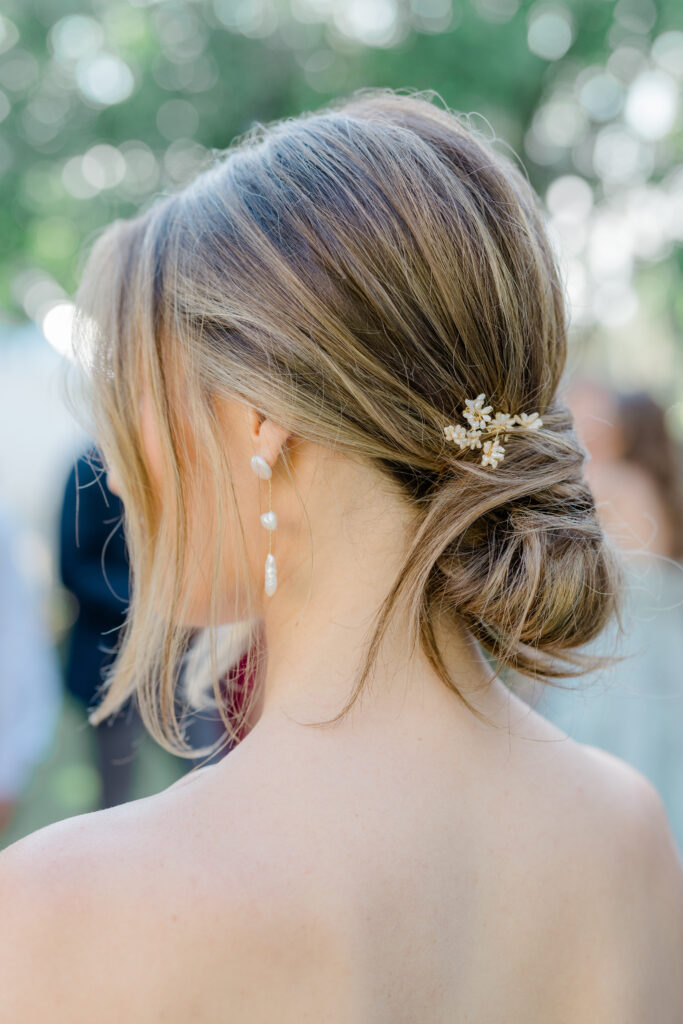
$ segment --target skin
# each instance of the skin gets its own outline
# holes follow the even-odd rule
[[[313,729],[300,724],[334,715],[347,696],[370,621],[399,564],[401,547],[413,525],[409,509],[373,468],[293,437],[255,411],[226,401],[221,413],[232,450],[243,453],[234,469],[254,578],[261,587],[268,537],[257,516],[267,508],[268,484],[251,473],[249,458],[258,452],[272,465],[279,589],[261,607],[269,654],[263,702],[250,734],[228,756],[152,797],[60,822],[38,831],[0,854],[0,964],[7,1022],[231,1022],[235,1024],[410,1024],[466,1022],[635,1024],[647,1020],[673,1024],[683,1019],[683,875],[660,798],[643,776],[614,757],[573,742],[487,674],[485,663],[464,632],[436,625],[448,667],[466,694],[491,720],[482,724],[435,676],[424,656],[408,648],[404,621],[393,626],[370,687],[342,723]],[[278,451],[286,444],[308,519],[306,523]],[[162,470],[150,417],[144,430],[150,463]],[[199,622],[209,596],[199,585],[191,615]],[[195,529],[208,531],[198,494]],[[309,522],[315,555],[310,579]],[[231,566],[225,564],[226,591],[232,590]],[[207,545],[197,537],[198,558]]]

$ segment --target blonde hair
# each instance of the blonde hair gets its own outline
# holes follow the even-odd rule
[[[247,594],[248,673],[263,667],[253,593],[246,568],[244,533],[231,482],[228,445],[215,416],[215,397],[238,398],[305,439],[363,457],[396,482],[419,519],[394,584],[381,607],[354,692],[335,722],[352,707],[368,678],[391,616],[401,601],[409,610],[413,633],[443,681],[471,708],[446,670],[433,633],[436,614],[462,622],[496,664],[548,682],[584,671],[589,661],[577,648],[597,635],[617,608],[618,566],[596,518],[593,497],[581,474],[585,454],[573,431],[571,415],[556,395],[567,356],[563,292],[537,199],[520,169],[465,118],[433,102],[437,94],[365,88],[314,113],[257,126],[213,157],[213,163],[177,194],[163,194],[139,217],[113,222],[94,240],[78,289],[75,346],[83,355],[92,389],[92,410],[102,451],[119,472],[132,570],[132,599],[118,654],[90,722],[98,724],[135,693],[145,725],[162,747],[184,756],[187,751],[175,707],[178,676],[193,634],[183,627],[182,580],[193,569],[187,548],[187,513],[199,488],[214,481],[216,541],[212,631],[226,515],[231,519],[238,590]],[[515,433],[498,468],[484,467],[444,439],[443,429],[470,399],[483,391],[495,409],[542,413],[543,428]],[[151,398],[165,468],[162,494],[152,484],[139,429],[142,381]],[[216,700],[233,741],[248,718],[259,688],[239,707],[219,690],[220,667],[213,658],[212,679]],[[186,444],[186,423],[207,459],[197,465]]]

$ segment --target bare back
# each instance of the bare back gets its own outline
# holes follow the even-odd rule
[[[92,932],[79,937],[96,961],[121,964],[115,1020],[181,1022],[380,1024],[504,1021],[508,1024],[674,1022],[683,1019],[683,995],[675,964],[683,965],[682,927],[663,951],[661,936],[649,935],[648,901],[660,900],[659,880],[647,876],[656,866],[643,839],[657,823],[647,782],[622,762],[573,742],[515,698],[513,732],[476,725],[463,730],[460,712],[429,715],[410,733],[397,723],[373,739],[291,725],[254,732],[219,765],[185,778],[159,795],[115,810],[116,847],[103,841],[100,868],[112,881],[105,929],[94,912]],[[683,875],[665,858],[669,899],[683,909]],[[654,941],[660,965],[651,971],[643,946]]]

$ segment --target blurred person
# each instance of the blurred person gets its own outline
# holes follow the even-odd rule
[[[643,519],[650,519],[653,525],[650,537],[646,535],[643,547],[647,553],[659,554],[683,564],[683,451],[668,429],[664,410],[654,398],[645,391],[617,395],[618,424],[616,428],[621,437],[621,462],[630,472],[642,474],[637,486],[635,480],[629,498],[623,502],[633,511],[636,494],[640,498],[647,496],[647,511],[643,513]]]
[[[18,559],[18,530],[7,514],[0,509],[0,842],[14,815],[35,769],[48,755],[55,737],[62,706],[62,685],[57,656],[32,588]]]
[[[96,699],[104,671],[115,653],[118,632],[125,622],[130,596],[129,563],[122,522],[124,510],[120,498],[109,490],[100,455],[95,447],[90,446],[73,464],[65,488],[60,519],[60,565],[62,582],[78,601],[78,612],[70,637],[66,669],[66,688],[86,711]],[[93,734],[96,766],[100,780],[99,807],[106,808],[122,803],[130,798],[134,780],[137,755],[143,728],[134,700],[129,698],[113,716],[94,727]],[[220,717],[204,715],[194,717],[191,734],[193,745],[201,747],[220,738],[223,729]],[[193,765],[181,762],[188,771]]]
[[[683,872],[661,798],[648,779],[620,759],[574,741],[513,694],[486,659],[538,678],[566,677],[576,667],[576,651],[606,628],[619,604],[619,570],[582,473],[584,454],[559,391],[566,358],[566,319],[562,287],[537,200],[520,170],[468,121],[434,103],[434,96],[371,89],[311,113],[256,128],[177,193],[165,194],[136,217],[107,226],[87,255],[76,300],[76,345],[90,378],[94,417],[112,488],[122,498],[133,577],[130,618],[93,724],[113,714],[135,690],[145,725],[163,747],[188,755],[174,711],[179,669],[194,631],[210,630],[209,681],[217,696],[224,673],[215,631],[239,623],[248,624],[247,664],[258,673],[245,699],[228,683],[220,707],[235,749],[155,796],[44,828],[0,854],[0,899],[7,938],[0,943],[7,1020],[101,1020],[104,1006],[111,1020],[337,1022],[503,1021],[514,1024],[644,1021],[672,1024],[683,1019]]]
[[[567,396],[574,415],[578,434],[590,453],[585,473],[595,495],[601,519],[606,529],[624,551],[634,553],[658,555],[683,561],[683,498],[681,494],[681,455],[667,427],[664,411],[647,392],[619,393],[595,381],[586,379],[575,384]]]
[[[114,653],[118,631],[124,625],[129,599],[129,566],[122,524],[123,508],[120,499],[109,490],[97,450],[91,446],[73,464],[65,486],[60,517],[60,567],[62,583],[78,601],[78,613],[70,634],[65,676],[67,689],[81,707],[87,710],[95,698],[102,681],[102,673]],[[104,808],[121,803],[129,798],[132,785],[137,741],[142,733],[142,723],[132,702],[128,699],[117,714],[94,729],[95,764],[100,780],[99,807]]]
[[[679,850],[683,853],[683,513],[680,450],[667,428],[663,408],[646,392],[620,393],[587,379],[576,384],[569,395],[579,435],[591,454],[585,471],[597,500],[598,512],[608,533],[623,547],[626,559],[626,595],[622,633],[609,628],[590,646],[593,652],[617,653],[623,660],[567,691],[551,688],[539,691],[535,707],[580,742],[603,748],[629,762],[651,780],[663,799]]]

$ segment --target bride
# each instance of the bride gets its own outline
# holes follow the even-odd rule
[[[563,293],[539,206],[523,174],[490,140],[427,94],[365,89],[318,112],[254,127],[181,191],[160,196],[134,219],[109,224],[90,249],[77,296],[76,342],[89,383],[90,406],[111,486],[123,499],[134,583],[129,621],[91,722],[103,722],[134,693],[149,732],[166,748],[190,757],[177,700],[179,672],[197,631],[212,651],[204,678],[219,702],[233,750],[155,796],[49,825],[0,853],[0,966],[3,1024],[101,1022],[336,1024],[674,1024],[683,1020],[683,873],[660,797],[650,783],[622,760],[575,742],[531,709],[500,678],[507,669],[551,683],[585,668],[579,648],[602,631],[619,606],[619,566],[598,524],[561,383],[567,346]],[[251,688],[225,685],[226,671],[245,651]],[[220,658],[217,639],[226,628],[246,640]]]

